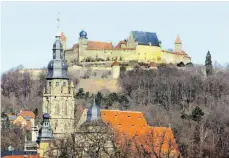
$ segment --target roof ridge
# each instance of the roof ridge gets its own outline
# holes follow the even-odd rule
[[[112,44],[112,42],[108,42],[98,41],[87,41],[90,42],[94,42],[101,43],[105,43]]]

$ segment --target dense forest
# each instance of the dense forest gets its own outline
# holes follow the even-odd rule
[[[160,126],[171,127],[174,133],[180,151],[183,157],[195,158],[200,157],[225,158],[229,157],[229,70],[213,67],[209,67],[206,62],[206,76],[194,66],[183,70],[170,65],[160,65],[157,70],[144,70],[138,67],[131,71],[122,71],[121,75],[119,79],[119,84],[122,88],[122,92],[118,93],[114,93],[103,91],[96,94],[96,102],[103,108],[110,109],[135,110],[143,112],[149,125],[154,126]],[[20,67],[11,70],[1,75],[1,99],[2,117],[6,117],[5,113],[16,113],[21,109],[25,109],[35,111],[37,116],[38,123],[41,118],[41,111],[43,87],[44,87],[46,74],[44,73],[40,75],[40,80],[32,80],[30,74],[26,73],[19,73]],[[2,149],[6,149],[10,145],[15,145],[16,150],[22,148],[14,144],[17,137],[17,145],[19,140],[23,141],[24,132],[18,138],[16,133],[20,133],[18,128],[10,127],[6,124],[2,130],[2,135],[6,135],[10,132],[8,139],[2,139]],[[81,105],[88,107],[92,97],[91,92],[86,92],[82,89],[76,90],[75,96],[76,102],[76,106]],[[79,81],[75,78],[71,78],[76,85]]]

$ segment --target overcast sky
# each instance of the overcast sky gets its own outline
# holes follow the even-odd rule
[[[72,45],[78,41],[79,33],[83,28],[87,32],[89,40],[107,41],[111,41],[115,44],[129,36],[130,31],[134,30],[141,31],[156,32],[159,38],[162,42],[163,49],[174,48],[174,41],[178,33],[183,43],[183,48],[192,58],[192,63],[204,64],[206,54],[209,49],[211,53],[213,61],[216,60],[220,63],[224,64],[229,61],[229,2],[3,2],[1,13],[1,50],[2,54],[1,70],[5,71],[20,64],[27,68],[39,68],[47,65],[52,58],[52,45],[55,39],[55,35],[57,30],[57,16],[60,11],[60,30],[64,32],[68,39],[67,43],[68,47],[72,47]]]

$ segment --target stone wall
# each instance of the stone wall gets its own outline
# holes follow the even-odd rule
[[[95,93],[102,91],[117,92],[121,91],[121,87],[118,84],[118,80],[114,79],[92,79],[94,80],[90,79],[81,79],[80,78],[79,83],[76,87],[77,89],[82,88],[83,88],[85,92],[90,91],[88,92]]]

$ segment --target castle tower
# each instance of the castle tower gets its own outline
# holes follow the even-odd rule
[[[175,41],[175,49],[174,47],[175,51],[176,52],[181,52],[182,48],[182,40],[181,42],[180,38],[178,34],[177,37]]]
[[[79,33],[79,47],[78,60],[79,64],[83,59],[82,57],[81,59],[81,54],[84,54],[85,49],[89,48],[88,47],[88,43],[87,32],[83,30]]]
[[[63,46],[63,50],[64,52],[67,48],[67,39],[64,33],[62,31],[61,35],[60,40],[61,38],[61,42]]]
[[[40,157],[48,157],[46,156],[45,155],[45,154],[49,147],[50,143],[54,140],[53,131],[50,124],[50,115],[48,113],[44,113],[46,114],[43,114],[43,121],[41,123],[42,126],[41,127],[39,130],[39,133],[37,138],[37,142],[39,146],[38,151]]]
[[[50,61],[48,65],[48,75],[46,79],[46,85],[44,89],[43,96],[43,102],[42,109],[43,113],[48,113],[51,115],[50,119],[50,123],[53,129],[54,136],[57,137],[66,135],[68,133],[72,133],[74,130],[74,99],[73,92],[74,86],[72,80],[70,83],[67,73],[67,65],[64,59],[63,50],[63,46],[60,39],[61,36],[60,33],[57,33],[56,38],[56,40],[53,45],[53,60]]]
[[[112,65],[112,78],[114,79],[118,79],[120,75],[120,66],[118,62],[116,60]]]

